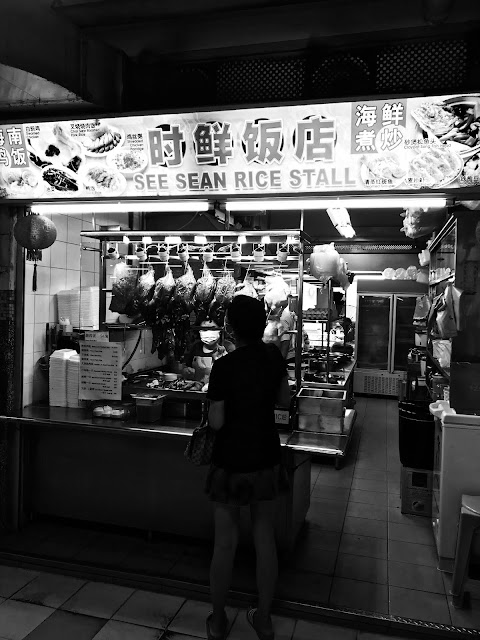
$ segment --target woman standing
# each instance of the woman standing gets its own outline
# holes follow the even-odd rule
[[[208,475],[206,489],[215,506],[215,544],[210,573],[213,613],[207,618],[207,634],[209,639],[225,638],[228,623],[225,608],[239,534],[240,508],[249,504],[256,554],[256,575],[258,594],[258,607],[248,611],[247,618],[261,640],[274,638],[271,617],[271,607],[276,585],[278,566],[274,532],[275,498],[289,488],[286,473],[280,463],[280,441],[274,418],[274,405],[289,406],[290,398],[285,362],[277,346],[261,342],[267,318],[262,302],[246,296],[237,296],[228,309],[228,322],[235,336],[236,350],[216,361],[211,371],[208,394],[210,402],[209,423],[217,433],[213,454],[213,462]]]

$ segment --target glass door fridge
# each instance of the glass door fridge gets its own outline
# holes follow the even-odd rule
[[[390,329],[392,322],[392,295],[359,295],[358,301],[357,332],[356,341],[357,369],[369,369],[389,371],[390,341]]]
[[[360,294],[358,301],[357,334],[357,368],[379,370],[391,373],[399,371],[406,371],[408,351],[413,347],[415,338],[413,321],[416,299],[415,295],[387,294]]]
[[[358,393],[367,393],[385,395],[398,395],[399,383],[406,375],[408,351],[415,346],[415,337],[413,319],[416,299],[416,295],[400,294],[359,294],[357,308],[356,341],[357,358],[354,381],[354,391]]]

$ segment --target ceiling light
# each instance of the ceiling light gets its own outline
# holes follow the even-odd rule
[[[123,238],[122,242],[125,244],[130,244],[130,240],[128,236],[124,235]]]
[[[149,212],[192,212],[207,211],[210,204],[206,201],[179,200],[177,201],[130,201],[126,200],[121,202],[106,202],[48,203],[43,203],[33,204],[31,207],[32,212],[40,214],[51,213],[71,214],[90,213]]]
[[[331,207],[340,206],[348,208],[362,208],[371,209],[415,207],[434,208],[441,208],[446,206],[447,202],[445,197],[396,196],[387,197],[329,198],[299,200],[294,198],[273,200],[249,199],[231,201],[226,203],[226,211],[252,211],[275,210],[311,210],[326,209]]]
[[[237,243],[241,245],[244,244],[246,244],[247,240],[246,236],[244,235],[239,235],[238,238]]]
[[[261,243],[264,244],[269,244],[271,241],[271,239],[269,235],[265,235],[261,237]]]
[[[142,242],[145,244],[152,244],[153,240],[152,241],[152,237],[148,236],[143,236],[142,238]]]
[[[173,245],[181,244],[182,240],[180,236],[166,236],[165,241],[166,244]]]
[[[197,244],[207,244],[207,239],[205,236],[199,235],[195,235],[194,238],[194,243]]]

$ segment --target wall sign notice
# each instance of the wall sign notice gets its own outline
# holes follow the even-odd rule
[[[107,399],[112,400],[121,400],[122,394],[122,347],[120,343],[110,343],[90,341],[80,343],[80,399],[87,400]]]
[[[150,115],[0,126],[0,199],[110,198],[169,197],[287,194],[304,193],[457,188],[480,185],[480,93],[444,96],[386,99],[325,104],[251,108],[209,112]]]

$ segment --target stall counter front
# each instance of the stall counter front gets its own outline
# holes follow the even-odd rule
[[[22,434],[24,453],[24,488],[23,517],[50,516],[141,529],[146,531],[208,540],[213,539],[213,508],[204,491],[206,468],[192,465],[183,455],[189,438],[198,421],[171,418],[156,424],[93,418],[90,410],[42,406],[31,406],[24,409],[22,418],[14,418]],[[280,549],[291,549],[301,528],[310,504],[310,455],[285,447],[289,433],[281,433],[282,459],[288,471],[290,491],[279,498],[276,525],[277,542]],[[242,510],[241,541],[247,541],[249,534],[249,510]]]

